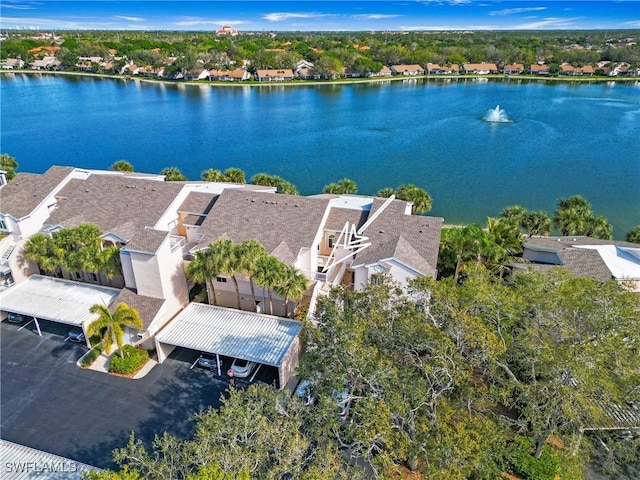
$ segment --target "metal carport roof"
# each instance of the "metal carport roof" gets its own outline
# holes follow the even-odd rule
[[[2,458],[3,468],[2,478],[6,480],[38,479],[43,480],[80,480],[83,476],[83,472],[95,471],[100,473],[101,469],[67,458],[4,440],[0,440],[0,458]]]
[[[278,367],[302,328],[301,322],[267,315],[196,303],[191,303],[156,336],[157,342],[252,361],[263,364]]]
[[[0,292],[0,309],[6,311],[56,322],[79,326],[96,317],[88,310],[95,304],[103,304],[108,306],[120,293],[119,289],[82,283],[37,275],[33,275],[24,281]]]

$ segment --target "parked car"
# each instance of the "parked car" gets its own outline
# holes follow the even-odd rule
[[[67,337],[69,341],[77,343],[84,343],[85,341],[85,336],[83,332],[77,330],[73,330],[69,332]]]
[[[249,376],[253,371],[257,367],[257,363],[242,359],[234,359],[230,369],[234,372],[234,377],[245,378]]]
[[[295,395],[302,401],[304,401],[306,406],[314,405],[315,401],[315,398],[312,394],[312,390],[315,383],[311,380],[303,379],[299,383],[295,391]]]
[[[26,318],[22,315],[14,313],[9,313],[7,319],[9,323],[20,323],[24,321],[25,319]]]
[[[342,422],[348,417],[349,411],[352,399],[347,389],[340,391],[332,391],[332,397],[336,403],[340,410],[339,413],[339,418]]]
[[[198,359],[197,365],[200,367],[205,368],[212,370],[217,370],[218,366],[217,361],[215,356],[211,354],[201,354]]]

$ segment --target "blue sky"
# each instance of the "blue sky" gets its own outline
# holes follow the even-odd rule
[[[300,0],[294,1],[214,1],[206,0],[184,1],[156,0],[121,1],[99,0],[88,1],[74,0],[59,1],[49,0],[0,0],[0,25],[1,29],[63,30],[73,29],[172,30],[213,31],[224,25],[229,25],[242,31],[258,31],[431,30],[550,30],[573,29],[640,29],[640,0],[618,0],[602,1],[580,0],[569,1],[541,0],[500,1],[494,0],[365,0],[327,1]]]

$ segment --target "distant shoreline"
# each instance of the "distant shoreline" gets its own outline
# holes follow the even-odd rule
[[[497,80],[506,81],[523,80],[550,83],[558,82],[563,83],[603,83],[607,82],[626,83],[635,83],[640,82],[640,77],[617,77],[569,76],[552,77],[526,74],[511,75],[497,74],[479,75],[475,74],[455,75],[425,75],[343,79],[322,81],[304,80],[266,82],[248,81],[206,81],[202,80],[190,81],[162,79],[127,75],[102,74],[70,71],[64,71],[13,69],[0,70],[0,74],[56,75],[111,79],[115,80],[190,86],[235,87],[262,87],[285,86],[289,87],[304,86],[341,85],[419,80],[448,81],[481,80]]]

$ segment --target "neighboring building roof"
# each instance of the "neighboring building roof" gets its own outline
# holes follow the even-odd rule
[[[119,289],[42,276],[38,275],[33,275],[26,280],[0,293],[0,305],[2,310],[56,322],[79,326],[86,322],[94,319],[95,315],[89,312],[90,307],[96,304],[109,305],[121,293]]]
[[[425,275],[435,275],[443,218],[405,214],[406,202],[394,200],[386,208],[365,230],[362,234],[368,237],[372,245],[356,255],[353,266],[374,264],[381,260],[393,258],[419,271]],[[375,198],[369,217],[371,218],[384,203],[385,199]]]
[[[355,228],[360,228],[365,222],[369,214],[368,210],[345,208],[341,208],[333,206],[330,211],[325,225],[325,229],[331,229],[340,232],[343,228],[346,222],[357,226]]]
[[[568,248],[558,251],[558,255],[563,265],[574,275],[578,277],[591,278],[600,281],[606,281],[612,278],[611,272],[597,251]]]
[[[640,244],[623,241],[597,239],[585,236],[566,236],[562,237],[533,237],[526,239],[524,246],[526,259],[526,251],[541,251],[555,253],[560,263],[576,276],[596,279],[600,281],[605,281],[614,278],[618,280],[630,279],[635,280],[640,279]]]
[[[182,184],[170,182],[160,182],[106,175],[93,174],[84,180],[73,178],[58,194],[58,205],[51,215],[49,223],[55,225],[59,224],[65,227],[73,227],[85,222],[97,225],[103,232],[111,232],[128,241],[132,238],[136,231],[153,226],[172,203],[182,188]]]
[[[125,248],[129,250],[152,253],[155,253],[170,233],[167,231],[161,231],[148,228],[143,228],[136,232],[127,244]]]
[[[69,175],[74,171],[74,168],[70,167],[51,166],[44,174],[20,173],[0,189],[0,211],[19,219],[31,214],[42,201],[53,192],[58,185]]]
[[[214,353],[233,358],[238,358],[278,367],[302,328],[302,324],[298,321],[197,303],[191,303],[156,336],[159,342],[205,352]]]
[[[217,199],[218,195],[216,194],[200,192],[190,192],[177,210],[179,212],[202,215],[207,215]]]
[[[120,303],[125,303],[130,307],[135,308],[138,312],[143,323],[144,327],[142,330],[146,330],[153,321],[161,309],[165,302],[165,300],[140,295],[126,288],[121,290],[119,294],[115,299],[112,304],[114,308]]]
[[[2,479],[7,480],[26,480],[30,479],[51,480],[80,480],[83,476],[83,472],[94,471],[101,472],[101,469],[67,458],[4,440],[0,440],[0,457],[2,461]]]
[[[200,230],[204,235],[201,244],[209,244],[222,237],[231,238],[236,244],[251,239],[258,241],[271,254],[283,241],[296,257],[302,248],[310,248],[312,245],[328,204],[328,200],[291,195],[245,191],[241,189],[227,189],[222,192],[207,217],[202,224]]]

